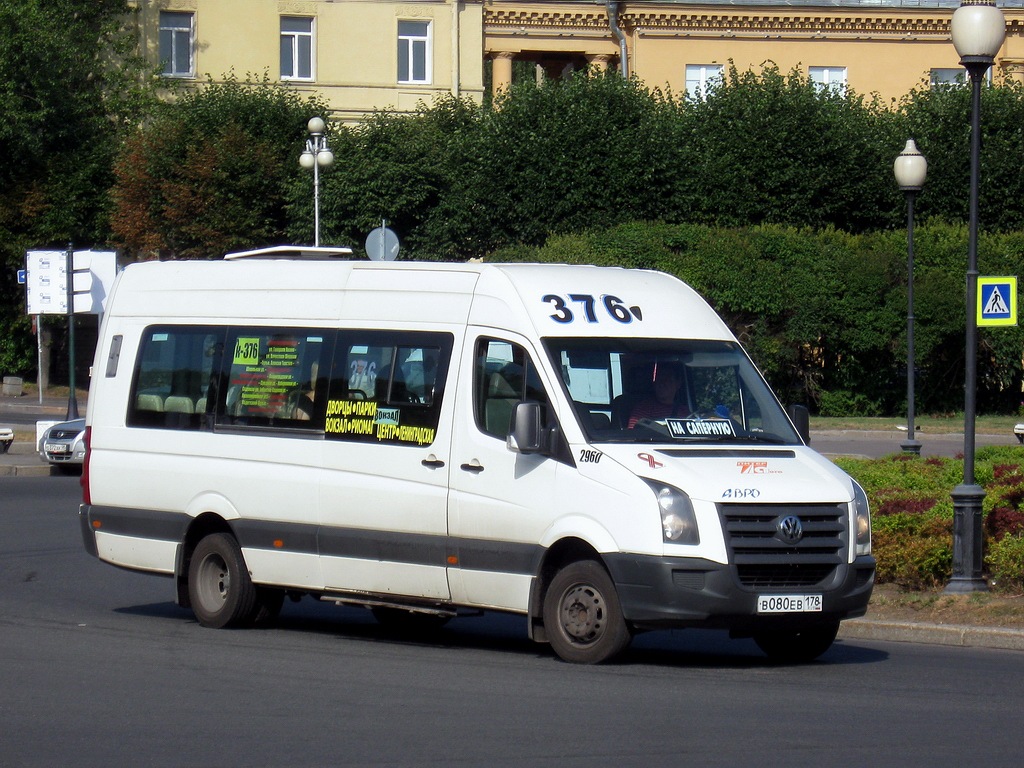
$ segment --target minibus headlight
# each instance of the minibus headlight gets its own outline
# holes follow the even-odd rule
[[[856,534],[856,555],[867,555],[871,553],[871,527],[868,500],[863,489],[857,482],[853,480],[854,496],[854,503]]]
[[[699,533],[693,508],[689,498],[685,493],[671,486],[651,481],[647,481],[656,495],[662,522],[663,540],[667,543],[695,545],[700,543]]]

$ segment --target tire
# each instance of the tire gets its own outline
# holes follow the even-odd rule
[[[430,634],[436,632],[448,623],[451,617],[444,615],[422,613],[389,607],[377,606],[370,609],[377,622],[387,629],[409,636],[424,634]]]
[[[188,582],[189,597],[194,614],[201,625],[212,628],[223,628],[247,625],[253,623],[260,609],[257,593],[247,570],[240,548],[233,537],[224,533],[216,533],[204,537],[195,548],[189,565]]]
[[[753,636],[754,641],[773,662],[784,663],[805,663],[815,660],[829,649],[835,640],[839,627],[839,622],[812,627],[801,630],[773,631],[757,633]]]
[[[612,659],[627,647],[631,639],[631,634],[625,621],[613,582],[603,567],[595,561],[585,560],[569,564],[557,573],[545,593],[543,615],[547,638],[556,654],[569,663],[596,664]]]

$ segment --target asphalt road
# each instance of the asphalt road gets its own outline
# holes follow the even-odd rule
[[[307,600],[287,606],[274,629],[229,631],[204,629],[170,601],[170,580],[116,570],[85,555],[80,541],[76,513],[78,487],[75,477],[0,477],[0,766],[217,765],[528,766],[793,765],[1020,765],[1024,653],[842,639],[817,663],[798,667],[771,666],[751,643],[708,632],[661,632],[641,636],[619,664],[586,668],[559,662],[546,648],[527,641],[522,619],[498,615],[457,619],[436,639],[411,641],[388,634],[363,610],[334,608]]]

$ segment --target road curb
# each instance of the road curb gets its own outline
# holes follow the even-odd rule
[[[1024,630],[989,627],[886,621],[877,621],[869,619],[855,619],[841,623],[839,639],[864,639],[965,647],[974,647],[1007,650],[1024,650]]]
[[[41,465],[0,465],[0,477],[7,477],[16,476],[20,477],[31,476],[48,476],[52,474],[51,467],[47,465],[39,464]]]

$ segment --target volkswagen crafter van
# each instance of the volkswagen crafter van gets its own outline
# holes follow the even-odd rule
[[[106,563],[172,578],[176,600],[208,627],[245,625],[276,615],[287,596],[366,606],[382,621],[411,630],[436,626],[461,613],[504,611],[526,616],[529,635],[569,662],[599,663],[624,650],[635,632],[671,627],[715,628],[753,639],[773,659],[811,660],[831,647],[841,620],[865,613],[874,579],[867,500],[856,482],[807,446],[805,417],[802,436],[731,332],[702,298],[675,277],[648,271],[561,265],[396,263],[311,258],[280,248],[212,261],[149,262],[128,266],[118,277],[103,320],[90,394],[81,525],[86,549]]]

